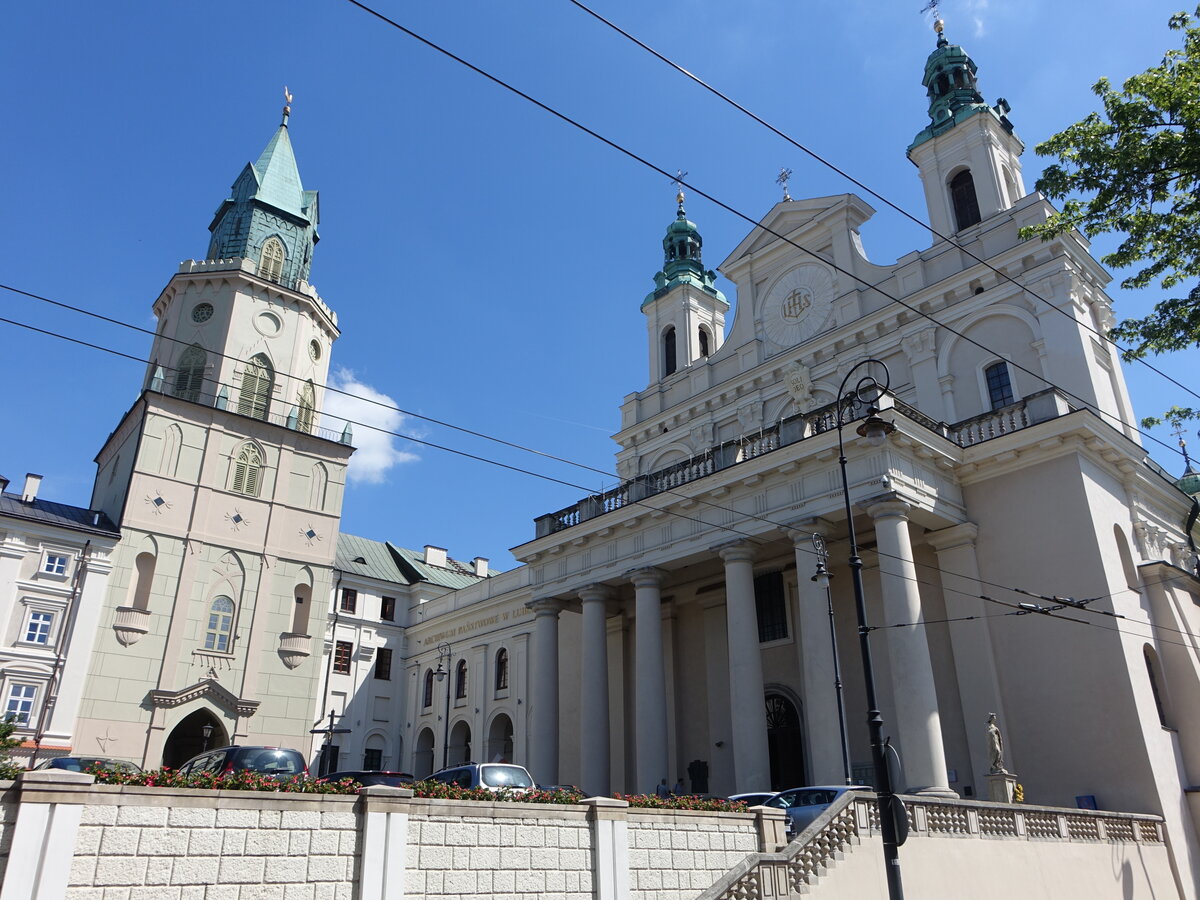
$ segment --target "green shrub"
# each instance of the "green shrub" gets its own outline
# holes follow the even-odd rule
[[[26,769],[11,759],[11,751],[20,745],[21,741],[13,736],[17,726],[16,716],[10,712],[0,723],[0,780],[7,780],[14,779]]]

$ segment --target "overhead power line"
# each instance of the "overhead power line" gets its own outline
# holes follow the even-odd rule
[[[670,67],[753,120],[804,153],[939,239],[948,243],[997,275],[1074,323],[1114,346],[1126,358],[1129,351],[1102,330],[1080,322],[1070,313],[1054,304],[1004,271],[977,255],[966,246],[955,241],[953,237],[942,233],[918,217],[876,191],[826,158],[649,45],[631,33],[578,0],[566,0],[638,46]],[[1132,360],[1139,363],[1199,400],[1200,394],[1140,357],[1136,357]]]

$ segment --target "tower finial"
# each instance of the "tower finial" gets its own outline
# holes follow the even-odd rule
[[[670,181],[678,187],[678,192],[676,198],[678,206],[678,215],[684,216],[684,201],[685,197],[683,189],[684,183],[683,179],[688,175],[687,171],[678,168],[675,177]]]
[[[289,91],[285,84],[283,91],[285,102],[282,111],[282,120],[281,125],[286,126],[291,112],[290,105],[293,99],[293,95]]]
[[[780,172],[775,182],[783,187],[783,201],[788,202],[792,201],[788,188],[788,183],[794,171],[789,168],[781,167]]]

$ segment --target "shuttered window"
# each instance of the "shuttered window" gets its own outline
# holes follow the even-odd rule
[[[178,364],[173,391],[174,396],[194,402],[200,399],[207,359],[207,354],[201,346],[194,344],[186,349],[181,356]]]
[[[277,238],[273,237],[265,241],[260,252],[259,276],[270,281],[279,282],[282,276],[282,271],[285,255],[282,242]]]
[[[262,464],[262,453],[256,445],[249,443],[243,446],[235,459],[231,487],[232,491],[253,496],[257,496],[259,488]]]
[[[266,419],[273,387],[273,370],[269,361],[261,354],[247,362],[243,371],[239,398],[238,413],[260,419]]]

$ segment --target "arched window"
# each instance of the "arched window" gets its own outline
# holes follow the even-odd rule
[[[192,344],[182,354],[178,364],[173,391],[174,396],[195,402],[200,399],[207,359],[207,354],[199,344]]]
[[[495,665],[495,690],[504,690],[508,688],[509,671],[508,670],[508,653],[506,648],[501,648],[496,652]]]
[[[307,433],[311,433],[313,422],[315,406],[315,389],[312,381],[308,381],[301,387],[298,398],[297,430]]]
[[[704,326],[700,326],[698,330],[698,340],[699,352],[701,357],[709,357],[711,350],[710,336],[708,331]]]
[[[231,647],[232,629],[232,621],[235,608],[233,600],[228,597],[221,596],[213,600],[210,609],[205,636],[205,649],[220,652],[229,652]]]
[[[981,216],[972,176],[969,170],[963,170],[951,179],[949,187],[957,226],[956,230],[962,230],[981,221]]]
[[[425,708],[431,707],[433,702],[434,680],[434,674],[432,669],[428,669],[425,675],[423,690],[422,706]]]
[[[266,419],[269,408],[273,385],[273,369],[268,359],[260,353],[247,362],[243,370],[239,399],[238,413],[260,419]]]
[[[262,464],[262,454],[258,446],[252,443],[246,443],[241,448],[234,461],[230,490],[245,494],[257,497],[260,485]]]
[[[460,660],[456,666],[455,685],[455,699],[465,699],[467,695],[468,667],[466,660]]]
[[[999,409],[1015,402],[1007,363],[1000,361],[988,366],[985,370],[985,376],[991,410]]]
[[[279,282],[282,276],[282,271],[285,255],[283,244],[277,237],[271,237],[264,242],[260,253],[259,276],[270,281]]]
[[[676,336],[675,329],[672,325],[666,331],[663,336],[662,342],[663,348],[663,368],[664,376],[668,376],[672,374],[676,371],[677,364],[676,355]]]

